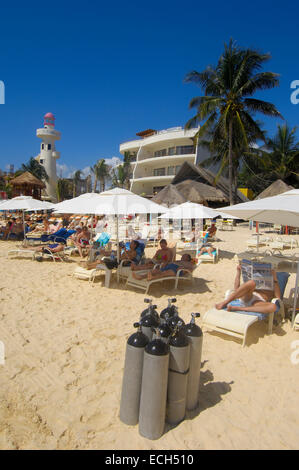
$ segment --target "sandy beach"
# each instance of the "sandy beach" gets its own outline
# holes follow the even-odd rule
[[[76,266],[76,259],[69,263],[37,262],[30,259],[9,259],[6,252],[18,243],[0,241],[1,270],[0,293],[0,340],[5,344],[5,364],[0,366],[0,449],[170,449],[299,449],[298,381],[299,377],[299,365],[291,361],[292,342],[299,339],[298,332],[293,332],[289,321],[274,329],[272,335],[267,335],[267,325],[263,322],[255,323],[249,331],[247,344],[243,349],[239,340],[217,333],[204,332],[199,408],[192,413],[187,413],[186,419],[176,427],[167,427],[163,437],[156,441],[147,440],[139,435],[138,426],[126,426],[118,418],[126,342],[144,306],[145,295],[113,280],[110,289],[104,287],[104,278],[99,277],[93,285],[70,277]],[[148,296],[157,304],[159,313],[167,304],[167,298],[176,295],[180,316],[187,322],[192,312],[204,313],[222,299],[226,289],[232,288],[236,266],[233,255],[246,249],[246,241],[252,233],[245,224],[230,232],[218,231],[220,258],[217,264],[205,263],[198,267],[194,286],[187,282],[181,284],[176,292],[172,290],[173,283],[167,282],[153,287]],[[284,295],[286,299],[295,282],[295,274],[293,269]],[[147,250],[147,256],[154,252],[152,248]]]

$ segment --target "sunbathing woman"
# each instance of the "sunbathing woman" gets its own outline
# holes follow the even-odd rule
[[[146,273],[137,275],[135,271],[133,271],[132,275],[134,278],[139,280],[147,278],[149,280],[162,278],[172,276],[176,276],[178,270],[181,269],[192,270],[194,266],[191,260],[191,256],[188,254],[183,254],[181,260],[170,263],[161,263],[160,267],[156,267],[150,271]]]
[[[131,265],[131,269],[134,270],[142,270],[151,269],[155,266],[153,265],[164,263],[168,263],[172,260],[173,254],[172,250],[167,246],[167,241],[163,238],[160,242],[160,248],[155,254],[153,258],[148,260],[145,264],[139,265],[138,266],[133,264]]]
[[[212,254],[215,250],[216,252],[216,248],[212,246],[203,246],[197,254],[197,256],[201,256],[204,253],[208,253],[210,257],[214,258],[213,257],[213,254]]]
[[[268,314],[274,312],[276,308],[275,304],[270,301],[275,297],[280,298],[281,295],[276,272],[275,270],[272,271],[274,282],[274,291],[257,289],[254,281],[252,280],[246,282],[241,285],[240,283],[241,273],[241,266],[237,265],[237,272],[235,280],[234,289],[233,293],[228,296],[228,298],[221,302],[216,304],[215,307],[220,310],[226,307],[228,311],[247,311]],[[244,305],[245,306],[230,306],[229,303],[237,299],[241,299]]]

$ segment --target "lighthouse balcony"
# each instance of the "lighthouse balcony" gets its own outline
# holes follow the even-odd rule
[[[54,129],[46,128],[39,128],[41,129],[37,129],[36,132],[37,137],[42,138],[49,138],[57,140],[59,140],[61,135],[60,132]]]
[[[59,159],[60,157],[60,152],[55,150],[55,151],[52,152],[52,157],[56,159]]]

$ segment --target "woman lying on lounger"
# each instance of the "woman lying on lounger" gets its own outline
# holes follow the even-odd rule
[[[49,250],[51,253],[55,253],[63,251],[65,246],[65,243],[56,243],[58,242],[46,245],[40,245],[35,247],[29,246],[24,247],[21,249],[27,249],[31,251],[33,251],[45,253],[49,253]]]
[[[202,254],[206,253],[210,254],[208,255],[213,258],[213,254],[212,254],[215,250],[216,252],[216,248],[212,246],[205,246],[201,248],[197,255],[197,256],[201,256]]]
[[[161,263],[160,267],[156,267],[152,270],[146,273],[142,274],[137,274],[134,270],[132,274],[134,278],[139,280],[147,278],[149,280],[162,278],[172,276],[176,276],[178,270],[181,269],[192,270],[194,265],[191,261],[191,256],[188,254],[183,254],[181,260],[170,263]]]
[[[234,286],[234,290],[228,297],[228,298],[221,302],[216,304],[215,307],[220,310],[226,307],[228,311],[245,311],[262,313],[267,314],[274,312],[276,308],[275,304],[270,301],[274,298],[280,298],[281,294],[276,273],[274,269],[272,271],[274,282],[274,291],[266,290],[257,290],[255,282],[252,280],[246,282],[241,285],[240,283],[241,273],[241,265],[237,265],[237,272]],[[240,298],[244,306],[232,306],[228,303]]]

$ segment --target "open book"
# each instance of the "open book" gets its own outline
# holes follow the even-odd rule
[[[241,270],[244,283],[250,280],[254,280],[256,284],[256,289],[274,290],[274,284],[272,272],[272,265],[269,263],[261,263],[244,259],[241,262]]]

